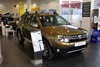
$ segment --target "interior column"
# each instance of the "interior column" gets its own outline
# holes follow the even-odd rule
[[[31,0],[27,0],[27,11],[31,11]]]

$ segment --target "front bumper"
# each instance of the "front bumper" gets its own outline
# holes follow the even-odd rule
[[[74,52],[79,51],[85,49],[88,45],[89,43],[88,42],[84,45],[75,47],[74,45],[68,46],[65,48],[63,48],[51,47],[53,53],[57,54],[61,54]]]

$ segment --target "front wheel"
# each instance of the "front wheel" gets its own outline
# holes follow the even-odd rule
[[[51,50],[49,44],[47,40],[43,40],[44,47],[44,51],[43,51],[42,55],[44,59],[49,60],[53,58],[54,56],[54,55]]]
[[[20,31],[19,30],[17,35],[19,43],[22,44],[24,43],[24,39]]]

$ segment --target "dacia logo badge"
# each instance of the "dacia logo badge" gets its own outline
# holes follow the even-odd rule
[[[82,39],[82,35],[78,35],[78,38],[81,39]]]

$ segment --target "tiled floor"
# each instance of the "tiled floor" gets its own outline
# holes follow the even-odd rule
[[[33,56],[34,56],[32,47],[31,43],[25,42],[25,44],[24,45],[18,44],[17,39],[16,37],[12,38],[14,37],[7,37],[9,38],[4,37],[0,37],[2,44],[2,52],[4,60],[1,66],[0,67],[35,67],[31,62],[32,59],[33,61]],[[56,57],[53,59],[49,61],[43,61],[45,62],[37,67],[100,67],[100,44],[91,43],[84,51],[81,52],[83,53],[77,53],[67,54],[62,56]]]

